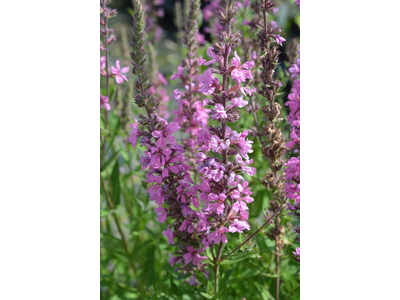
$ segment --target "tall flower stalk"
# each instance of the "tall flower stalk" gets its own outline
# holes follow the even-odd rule
[[[278,60],[280,53],[277,46],[286,40],[280,36],[281,30],[276,22],[272,21],[268,23],[267,18],[269,13],[273,13],[277,6],[276,1],[262,0],[260,2],[256,2],[253,6],[258,14],[255,24],[258,28],[256,35],[257,49],[261,64],[261,85],[258,89],[258,93],[268,102],[262,109],[265,119],[265,124],[261,129],[256,114],[257,104],[250,98],[252,112],[254,117],[257,129],[257,134],[262,146],[262,152],[269,162],[270,169],[263,178],[263,183],[272,194],[272,198],[270,201],[269,211],[274,212],[286,202],[284,187],[285,178],[282,169],[285,163],[284,156],[286,151],[285,140],[279,127],[281,110],[281,105],[275,100],[279,89],[282,85],[280,81],[274,77],[275,69],[278,64]],[[279,213],[275,220],[275,225],[267,235],[271,239],[275,241],[275,270],[276,274],[275,287],[275,298],[279,300],[280,278],[280,261],[284,240],[285,229],[281,221],[281,217]]]
[[[156,111],[160,101],[158,97],[151,93],[151,84],[145,68],[146,56],[144,49],[146,42],[144,27],[145,22],[143,12],[143,8],[139,0],[134,0],[134,13],[132,48],[133,72],[137,77],[135,84],[136,90],[135,103],[146,110],[146,115],[139,115],[139,120],[132,124],[132,133],[129,140],[135,148],[138,136],[142,146],[146,147],[145,155],[139,159],[143,169],[147,169],[146,182],[150,185],[149,190],[150,200],[157,204],[155,211],[159,222],[164,223],[168,217],[174,220],[171,230],[170,225],[163,233],[168,239],[169,243],[173,245],[176,238],[178,249],[175,254],[170,260],[171,266],[181,264],[179,269],[190,277],[189,284],[196,284],[195,270],[199,270],[208,277],[203,260],[208,258],[200,254],[205,251],[201,246],[201,238],[197,232],[206,230],[203,223],[207,219],[202,212],[198,210],[199,204],[196,194],[200,186],[194,185],[188,172],[190,168],[186,163],[183,146],[177,144],[173,133],[179,130],[180,126],[175,122],[170,123],[159,117]]]

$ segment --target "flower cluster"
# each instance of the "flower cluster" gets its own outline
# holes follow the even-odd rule
[[[109,69],[109,45],[116,40],[116,36],[114,33],[113,29],[108,27],[108,19],[116,16],[117,12],[115,9],[111,9],[107,7],[109,0],[102,0],[101,3],[100,12],[102,16],[100,19],[100,32],[103,37],[103,42],[100,42],[100,51],[104,51],[105,55],[100,57],[100,75],[106,78],[106,95],[100,94],[100,108],[104,107],[107,111],[111,109],[109,102],[109,78],[115,78],[116,84],[122,84],[124,80],[128,81],[125,73],[129,72],[129,67],[125,67],[121,69],[119,60],[116,60],[116,64]]]
[[[295,153],[298,153],[298,157],[291,157],[286,165],[286,172],[285,193],[287,198],[292,200],[294,202],[287,204],[288,208],[296,217],[300,219],[300,56],[300,49],[298,52],[298,57],[293,65],[289,69],[289,71],[293,80],[293,86],[291,92],[288,97],[289,100],[286,105],[290,108],[290,112],[288,116],[288,120],[292,128],[290,135],[291,140],[287,143],[287,147]],[[300,263],[300,248],[296,248],[296,252],[293,252],[295,256],[295,260]],[[295,228],[295,232],[300,236],[300,228],[299,226]]]
[[[253,163],[248,154],[254,152],[251,150],[252,142],[247,137],[249,131],[237,132],[231,129],[227,124],[238,121],[240,117],[239,109],[248,104],[241,94],[240,84],[253,77],[250,71],[254,64],[251,60],[242,64],[236,51],[231,59],[232,49],[238,46],[240,42],[240,33],[231,33],[231,23],[238,13],[238,7],[230,2],[221,1],[221,9],[219,13],[220,22],[224,25],[225,29],[219,36],[219,41],[209,48],[207,52],[211,59],[203,64],[207,66],[214,65],[199,76],[200,86],[198,90],[207,96],[211,96],[208,104],[212,107],[210,117],[217,122],[218,126],[205,127],[198,132],[197,140],[200,147],[197,155],[197,169],[201,175],[200,200],[203,205],[202,212],[210,219],[202,243],[204,247],[220,244],[219,249],[221,249],[221,243],[227,243],[227,233],[242,232],[251,228],[248,222],[248,204],[254,201],[248,182],[244,180],[243,175],[247,174],[251,176],[255,174],[255,168],[248,166]],[[215,74],[222,75],[222,83],[218,78]]]
[[[135,101],[138,106],[146,109],[147,116],[139,115],[139,120],[131,124],[132,132],[129,140],[135,148],[138,138],[140,138],[140,144],[146,148],[144,155],[139,159],[143,169],[147,170],[146,181],[149,185],[150,200],[156,203],[155,211],[159,222],[164,223],[168,217],[173,220],[172,228],[168,224],[168,228],[162,233],[167,237],[169,244],[174,244],[176,239],[179,248],[174,256],[170,257],[170,265],[181,264],[180,270],[191,277],[189,284],[196,284],[195,270],[199,270],[208,276],[203,260],[208,258],[202,254],[205,248],[200,243],[208,227],[208,215],[201,211],[197,194],[199,190],[203,192],[210,189],[205,183],[198,185],[194,184],[188,171],[190,168],[186,163],[183,146],[179,145],[173,135],[181,127],[175,122],[169,123],[155,113],[160,102],[151,92],[152,85],[144,68],[146,57],[144,50],[146,39],[144,31],[144,23],[143,8],[139,0],[133,0],[135,12],[133,30],[133,49],[132,53],[133,67],[133,72],[137,76]],[[199,5],[197,0],[191,0],[197,3],[192,5]]]

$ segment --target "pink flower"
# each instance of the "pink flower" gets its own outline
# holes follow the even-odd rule
[[[224,193],[220,193],[219,195],[213,194],[215,193],[210,193],[208,197],[208,202],[213,201],[217,201],[217,202],[210,205],[210,210],[215,212],[220,215],[223,213],[225,207],[224,202],[227,197]]]
[[[165,15],[164,9],[163,8],[159,8],[157,11],[157,16],[161,18],[163,18]]]
[[[156,26],[155,33],[154,32],[154,37],[155,41],[159,41],[161,38],[163,31],[159,26]]]
[[[220,89],[220,86],[218,78],[214,77],[213,73],[209,70],[209,69],[205,71],[203,75],[198,75],[198,80],[200,81],[200,85],[199,92],[201,92],[205,95],[210,95],[214,92],[216,88]]]
[[[235,163],[237,163],[241,168],[243,172],[248,174],[248,175],[252,176],[255,174],[256,170],[254,167],[249,167],[246,165],[252,164],[253,160],[252,159],[250,160],[243,161],[240,155],[238,153],[235,158]]]
[[[256,88],[249,89],[245,87],[242,87],[241,85],[240,90],[243,95],[247,95],[252,96],[255,91],[256,93]]]
[[[173,93],[172,97],[176,100],[179,100],[181,98],[182,94],[180,90],[179,89],[175,89],[173,92]]]
[[[249,71],[254,65],[254,61],[248,61],[241,65],[241,61],[236,51],[235,50],[234,57],[232,60],[232,64],[235,68],[232,70],[231,75],[234,80],[236,80],[238,85],[242,82],[243,82],[247,79],[252,79],[253,77],[251,71]]]
[[[159,168],[164,166],[166,161],[170,159],[170,156],[172,152],[171,150],[167,148],[168,149],[162,148],[152,147],[150,148],[151,152],[151,156],[149,165],[150,167]],[[161,178],[160,176],[160,182],[158,183],[161,183]]]
[[[272,20],[270,23],[270,25],[274,28],[278,29],[278,32],[281,32],[281,30],[277,22]]]
[[[203,34],[199,33],[197,35],[197,42],[201,45],[205,44],[205,36]]]
[[[100,75],[105,76],[107,75],[107,71],[103,68],[105,68],[106,57],[104,56],[103,55],[100,59]]]
[[[242,95],[241,97],[233,98],[231,101],[232,107],[237,107],[242,108],[248,104],[248,101],[244,100],[243,99]]]
[[[168,238],[168,243],[172,245],[174,245],[174,241],[173,237],[174,238],[173,232],[174,231],[170,230],[170,226],[169,224],[167,228],[164,232],[163,230],[163,235]]]
[[[282,46],[282,42],[284,42],[287,40],[285,39],[284,38],[280,36],[280,34],[278,34],[277,36],[276,34],[275,40],[276,38],[276,43]]]
[[[168,81],[166,79],[163,75],[162,73],[158,73],[157,75],[160,82],[165,86],[169,85],[168,84]]]
[[[210,141],[210,146],[216,154],[217,153],[222,153],[221,149],[222,150],[227,150],[230,144],[230,140],[228,139],[225,140],[225,141],[214,135],[212,135]]]
[[[156,213],[157,217],[157,219],[160,223],[164,223],[167,217],[167,214],[165,209],[161,207],[158,207],[154,209]]]
[[[124,80],[127,81],[128,81],[127,77],[123,74],[129,72],[129,67],[125,67],[121,69],[120,68],[120,63],[118,59],[116,62],[116,67],[111,66],[111,74],[115,76],[116,83],[118,84],[122,84]]]
[[[169,263],[172,268],[176,262],[177,263],[180,259],[178,258],[180,257],[175,257],[170,254],[170,259],[168,260],[168,264]]]
[[[297,0],[293,3],[296,4],[299,6],[300,9],[300,0]]]
[[[191,220],[185,219],[182,223],[179,229],[179,231],[188,231],[189,233],[193,233],[195,228],[193,226]]]
[[[152,134],[153,137],[158,138],[156,145],[161,148],[166,148],[166,140],[167,140],[171,143],[169,144],[175,145],[176,143],[175,139],[171,134],[174,132],[178,131],[180,127],[176,122],[171,122],[163,131],[157,130],[159,131],[154,131]]]
[[[212,114],[211,113],[211,118],[215,120],[227,119],[227,116],[226,112],[222,104],[218,103],[215,106],[215,107]]]
[[[214,54],[213,50],[215,49],[212,47],[209,47],[207,50],[208,57],[209,55],[212,59],[213,57],[213,59],[203,64],[206,66],[207,66],[213,63],[218,62],[220,58],[219,55]]]
[[[200,56],[198,60],[199,67],[200,66],[202,65],[207,61],[201,57],[203,56]]]
[[[219,244],[221,241],[221,239],[223,243],[227,243],[227,239],[225,233],[230,231],[225,227],[222,226],[219,228],[214,232],[209,235],[208,234],[208,239],[210,242],[214,242],[215,244]]]
[[[295,128],[292,128],[292,130],[290,134],[290,135],[291,140],[285,144],[288,149],[292,149],[296,144],[300,144],[300,140],[297,135]]]
[[[295,252],[293,251],[292,253],[297,256],[300,256],[300,247],[296,247],[296,251]]]
[[[190,278],[189,283],[192,287],[193,286],[198,284],[198,281],[196,280],[196,276],[194,275]]]
[[[136,119],[134,119],[134,123],[132,124],[130,124],[130,126],[132,130],[131,134],[128,140],[132,145],[133,148],[137,147],[136,146],[138,135],[139,137],[138,123]]]
[[[188,264],[189,264],[191,261],[193,265],[197,265],[201,263],[205,259],[208,257],[199,255],[199,253],[201,253],[205,251],[201,248],[200,247],[197,251],[194,247],[190,246],[186,249],[190,251],[183,255],[184,260],[185,258],[185,263]]]
[[[291,79],[293,79],[299,75],[300,73],[300,59],[296,59],[296,63],[294,64],[288,69],[291,74]]]
[[[250,230],[250,226],[247,221],[239,221],[237,218],[236,220],[235,218],[234,223],[230,224],[229,229],[229,231],[233,233],[236,232],[242,233],[244,229],[245,230]]]
[[[184,70],[182,66],[180,66],[182,65],[178,66],[178,71],[171,76],[170,80],[174,80],[181,77],[183,73],[183,69]]]
[[[110,110],[110,108],[111,108],[109,103],[107,102],[109,102],[109,98],[108,97],[101,94],[100,95],[100,110],[104,105],[104,107],[106,110]]]

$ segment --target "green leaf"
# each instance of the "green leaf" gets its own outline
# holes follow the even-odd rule
[[[117,207],[120,203],[120,196],[121,190],[120,183],[119,168],[119,164],[118,160],[117,160],[113,168],[110,179],[111,181],[111,187],[113,198],[114,203],[114,207]]]
[[[201,295],[208,299],[213,299],[214,297],[214,296],[207,293],[201,292],[200,293]]]
[[[119,151],[114,152],[111,156],[103,165],[102,167],[101,165],[101,172],[105,170],[115,159],[118,155],[121,150],[117,150]]]
[[[102,210],[101,208],[100,212],[100,216],[101,218],[105,217],[109,214],[109,210]]]
[[[180,290],[176,284],[174,283],[172,277],[170,280],[171,285],[171,289],[175,295],[179,297],[180,298],[182,298],[182,294]]]
[[[231,255],[220,263],[221,264],[228,264],[235,263],[242,260],[249,258],[253,258],[257,256],[257,255],[255,252],[251,251],[245,251],[247,252],[242,252],[234,254]]]

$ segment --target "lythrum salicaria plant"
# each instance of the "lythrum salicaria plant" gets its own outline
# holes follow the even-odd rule
[[[189,17],[185,30],[184,44],[188,46],[189,51],[186,58],[171,79],[180,78],[187,89],[183,94],[180,90],[174,91],[175,99],[185,99],[180,104],[176,122],[169,123],[156,113],[161,99],[156,95],[145,67],[146,57],[145,49],[146,41],[143,8],[139,0],[134,0],[134,20],[132,32],[132,71],[136,76],[134,100],[137,106],[145,110],[131,126],[133,131],[129,140],[135,148],[138,137],[146,150],[140,160],[143,169],[147,170],[146,181],[149,185],[149,198],[157,204],[155,210],[159,222],[164,223],[167,219],[172,221],[163,234],[167,237],[169,243],[178,246],[170,261],[171,265],[175,265],[182,273],[187,275],[190,284],[197,284],[196,272],[202,272],[208,279],[209,273],[203,260],[210,259],[205,254],[209,250],[214,280],[214,297],[218,294],[220,263],[244,245],[270,222],[281,211],[282,205],[278,206],[261,227],[235,248],[224,255],[223,250],[230,234],[250,230],[248,204],[254,201],[249,183],[243,178],[244,174],[254,175],[256,171],[249,156],[252,151],[252,142],[247,137],[249,131],[237,132],[228,125],[237,122],[240,118],[240,109],[249,104],[243,97],[255,92],[245,86],[246,81],[252,78],[251,70],[255,64],[251,61],[242,62],[235,49],[239,46],[241,38],[238,32],[232,32],[232,23],[239,13],[238,6],[229,1],[220,2],[219,21],[224,30],[219,33],[218,40],[207,52],[211,60],[204,62],[204,66],[211,66],[201,75],[197,76],[199,61],[195,56],[197,27],[196,23],[199,6],[199,0],[191,0]],[[178,143],[173,134],[182,128],[189,134],[189,139],[185,141],[186,147],[191,143],[199,145],[195,150],[196,163],[195,170],[190,168],[189,162],[193,155],[185,156],[185,148]],[[210,108],[210,116],[215,125],[207,126],[207,119],[202,112],[199,116],[195,114],[207,104]],[[208,96],[208,101],[202,102],[196,108],[197,98],[196,91]],[[200,175],[200,183],[196,185],[189,174],[190,169]],[[194,140],[193,130],[198,134]]]

